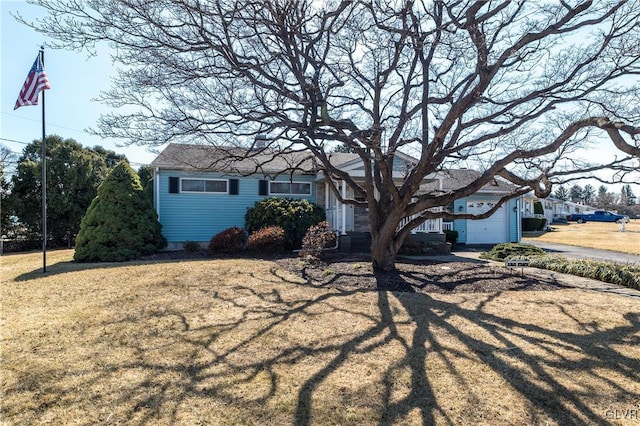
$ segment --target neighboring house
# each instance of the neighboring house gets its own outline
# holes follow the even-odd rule
[[[441,219],[427,220],[412,233],[441,233],[445,229],[452,229],[458,231],[458,242],[468,244],[492,244],[504,242],[519,242],[521,238],[519,207],[519,197],[505,203],[491,217],[480,220],[470,220],[462,219],[443,223]],[[319,186],[317,199],[319,204],[325,207],[328,221],[343,234],[351,232],[369,232],[367,208],[350,205],[342,205],[323,182],[325,176],[319,172],[318,177]],[[501,197],[509,193],[512,188],[509,184],[496,179],[482,188],[475,194],[469,197],[457,200],[448,208],[454,213],[482,214],[494,206]],[[466,169],[455,169],[442,172],[437,175],[425,180],[424,190],[435,189],[446,191],[468,186],[481,174],[477,171]],[[363,163],[353,153],[347,157],[341,153],[343,163],[332,163],[342,170],[347,171],[354,180],[364,179]],[[398,164],[394,168],[394,176],[401,183],[408,164],[415,161],[411,156],[397,155]],[[343,196],[352,197],[353,193],[351,188],[337,180],[336,184],[340,191],[344,190]]]
[[[479,220],[455,220],[452,227],[459,232],[458,242],[469,244],[492,244],[506,242],[520,242],[522,235],[520,210],[521,196],[510,200],[502,205],[498,211],[488,218]],[[484,213],[496,204],[501,197],[507,195],[513,188],[510,184],[495,178],[491,183],[486,185],[473,195],[456,201],[452,207],[454,213],[466,213],[479,214]],[[443,187],[445,191],[467,186],[481,174],[477,171],[468,169],[455,169],[443,172]]]
[[[255,202],[270,196],[278,196],[305,199],[325,207],[327,219],[334,229],[343,235],[369,232],[367,208],[341,203],[325,183],[326,178],[309,152],[255,152],[234,148],[194,145],[171,144],[150,164],[154,171],[154,205],[163,228],[163,234],[169,242],[168,249],[181,249],[184,242],[191,241],[206,243],[217,233],[232,226],[244,226],[245,213]],[[425,221],[414,233],[427,234],[435,239],[444,240],[443,229],[456,229],[459,234],[458,242],[467,244],[517,242],[521,239],[519,198],[508,201],[492,217],[481,220],[456,220],[447,224],[438,219]],[[495,180],[472,196],[458,200],[449,207],[455,213],[482,213],[492,207],[510,188],[506,183]],[[444,171],[425,180],[422,190],[450,190],[468,185],[479,172],[466,169]],[[330,158],[333,165],[348,173],[355,180],[364,179],[363,165],[356,154],[333,153]],[[417,160],[407,155],[399,154],[394,165],[394,178],[401,182],[409,165]],[[343,196],[358,198],[352,188],[340,181],[333,181]]]
[[[557,223],[566,223],[567,216],[573,214],[584,214],[584,213],[593,211],[596,209],[592,206],[576,203],[571,201],[558,199],[552,196],[540,199],[530,192],[523,197],[522,210],[522,218],[534,217],[534,204],[536,201],[540,201],[544,209],[544,214],[548,224]]]

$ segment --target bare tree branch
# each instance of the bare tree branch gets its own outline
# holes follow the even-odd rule
[[[57,40],[57,46],[93,52],[103,42],[110,44],[114,63],[121,65],[112,88],[101,97],[115,112],[102,118],[95,132],[134,144],[160,146],[172,141],[255,148],[255,137],[266,134],[272,149],[292,149],[309,151],[327,176],[342,179],[366,200],[374,243],[383,247],[391,261],[375,260],[385,268],[393,264],[394,253],[418,219],[398,231],[400,220],[418,213],[420,218],[435,217],[431,209],[471,195],[498,177],[511,184],[511,190],[500,203],[531,190],[542,196],[550,193],[552,186],[603,169],[617,170],[629,179],[633,175],[640,152],[639,138],[640,4],[637,0],[568,0],[560,2],[468,1],[376,1],[370,0],[314,2],[310,0],[260,1],[180,1],[34,0],[50,13],[45,19],[28,24]],[[480,173],[465,187],[444,193],[417,193],[422,184],[448,168],[475,167]],[[327,154],[335,144],[346,144],[362,161],[365,177],[357,180],[334,165]],[[608,143],[626,156],[592,162],[581,159],[590,145]],[[418,159],[400,180],[393,171],[403,151]],[[485,218],[487,214],[457,216],[443,211],[439,217]],[[347,199],[347,203],[362,204],[361,200]]]

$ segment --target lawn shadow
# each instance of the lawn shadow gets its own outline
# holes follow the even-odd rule
[[[312,283],[310,277],[296,281],[274,266],[267,275],[252,274],[260,285],[238,284],[225,293],[206,283],[199,283],[191,290],[200,300],[197,312],[185,312],[153,299],[138,311],[118,306],[112,318],[90,326],[76,325],[78,334],[95,337],[88,343],[94,352],[110,336],[117,347],[108,349],[124,354],[119,359],[101,359],[93,371],[86,372],[81,362],[71,363],[62,371],[30,372],[13,392],[24,392],[35,385],[44,396],[34,409],[42,413],[57,404],[59,409],[71,409],[74,402],[69,394],[84,389],[76,398],[90,398],[92,403],[101,404],[86,422],[180,423],[180,413],[186,403],[197,401],[214,401],[221,406],[245,411],[254,417],[239,418],[240,423],[260,422],[282,424],[309,425],[315,423],[314,405],[327,381],[347,366],[351,368],[361,354],[395,345],[402,347],[402,355],[381,365],[379,399],[375,403],[380,425],[403,423],[410,413],[418,412],[422,424],[458,424],[460,420],[451,416],[440,398],[431,373],[426,368],[428,358],[434,356],[441,360],[453,382],[464,387],[470,381],[453,360],[456,355],[471,359],[492,371],[528,402],[534,417],[522,423],[535,423],[549,419],[561,424],[607,423],[604,412],[596,412],[549,372],[550,368],[589,374],[630,398],[640,399],[640,394],[632,394],[601,372],[616,371],[631,380],[640,381],[640,360],[626,357],[615,348],[617,344],[639,344],[640,314],[627,314],[627,323],[604,331],[590,323],[581,324],[581,332],[563,331],[504,317],[487,311],[486,304],[499,297],[500,293],[488,294],[485,301],[474,308],[467,308],[458,303],[443,301],[418,290],[420,281],[429,278],[397,271],[374,274],[377,284],[376,308],[373,315],[341,306],[340,299],[352,298],[371,289],[329,289],[325,292],[292,296],[268,285],[273,282],[283,282],[306,289]],[[347,311],[351,317],[366,320],[366,325],[344,338],[337,339],[334,330],[326,330],[327,335],[305,341],[286,338],[289,326],[316,319],[318,312],[327,307],[333,312]],[[269,405],[287,386],[296,392],[290,418],[269,419]],[[123,386],[105,403],[102,395],[90,392],[124,375],[131,375],[136,381]],[[315,367],[298,383],[283,383],[282,371],[311,361]],[[453,318],[464,318],[494,338],[494,344],[454,326]],[[409,371],[410,377],[408,389],[401,397],[397,396],[396,379],[401,371]],[[197,323],[210,312],[220,310],[235,312],[224,321]],[[434,330],[445,330],[447,337],[464,346],[464,354],[454,353]],[[86,268],[87,264],[62,262],[50,273],[62,273]],[[399,328],[407,328],[406,318],[400,320],[394,307],[399,302],[413,327],[410,337]],[[564,357],[560,350],[567,348],[585,355],[578,362]],[[261,385],[264,390],[248,397],[240,390]],[[522,341],[549,356],[537,356],[522,348]],[[67,376],[75,376],[74,389],[58,384]],[[99,264],[96,269],[119,267],[123,264]],[[187,261],[181,260],[147,261],[141,264]],[[532,373],[515,367],[524,361]],[[113,417],[108,412],[118,406],[119,413]],[[177,285],[171,295],[186,290]],[[171,346],[177,346],[179,354],[170,353]],[[484,395],[469,395],[480,402]],[[566,318],[580,322],[564,310]],[[151,358],[154,353],[162,354],[161,359]],[[135,335],[134,330],[143,330],[143,335]],[[265,323],[252,327],[258,319]]]
[[[560,369],[567,372],[586,373],[599,381],[605,381],[630,400],[640,401],[640,393],[629,394],[629,390],[618,386],[602,372],[609,370],[619,372],[634,382],[640,381],[640,359],[624,356],[615,348],[618,343],[640,344],[640,338],[637,333],[640,328],[640,313],[629,313],[625,317],[629,324],[610,330],[599,330],[590,323],[581,324],[584,334],[562,331],[522,322],[486,312],[484,308],[489,300],[499,297],[498,292],[475,309],[464,308],[457,304],[437,300],[422,292],[379,292],[381,316],[392,322],[394,318],[385,311],[389,296],[396,298],[402,305],[415,324],[412,342],[407,342],[406,357],[395,361],[396,366],[408,366],[411,371],[412,384],[410,393],[399,401],[385,400],[380,424],[390,425],[400,421],[413,410],[420,410],[423,425],[435,424],[435,414],[450,424],[458,423],[449,417],[436,400],[426,368],[427,347],[431,348],[432,355],[442,358],[453,381],[464,385],[470,379],[458,371],[455,365],[447,359],[441,343],[431,330],[438,329],[445,330],[450,338],[459,341],[471,356],[477,356],[478,360],[498,375],[513,389],[528,401],[533,423],[550,420],[565,425],[591,423],[608,423],[605,411],[597,412],[583,402],[578,394],[557,379],[548,369]],[[467,319],[496,339],[500,344],[489,343],[454,326],[449,320],[456,317]],[[567,347],[584,356],[580,362],[573,362],[563,356],[560,349]],[[547,356],[539,357],[522,348],[522,342],[542,350]],[[386,395],[390,395],[394,370],[389,368]],[[531,371],[526,371],[516,366],[523,361]],[[564,315],[579,323],[560,306]],[[555,355],[556,361],[549,361],[549,355]],[[470,396],[480,401],[482,395]],[[388,284],[381,282],[380,287],[385,288]],[[543,419],[536,418],[542,413]]]
[[[27,281],[40,278],[58,275],[66,273],[87,270],[105,270],[127,266],[139,266],[151,264],[192,262],[206,260],[212,260],[212,258],[193,258],[191,259],[173,259],[151,260],[138,260],[118,262],[85,262],[67,261],[59,262],[47,265],[46,272],[43,272],[42,267],[16,276],[15,281]]]
[[[218,254],[214,255],[205,250],[195,252],[176,251],[168,252],[159,252],[152,255],[144,256],[138,259],[119,262],[85,262],[67,261],[48,264],[46,273],[41,267],[19,275],[15,279],[15,281],[25,281],[77,271],[90,270],[97,270],[117,268],[125,266],[140,266],[152,264],[165,264],[233,259],[262,260],[272,260],[287,257],[294,257],[294,255],[286,253],[284,254],[260,257],[245,253],[243,255],[227,254]]]
[[[620,372],[632,381],[640,381],[640,360],[623,355],[615,348],[618,343],[640,344],[637,332],[640,328],[640,314],[626,314],[627,325],[608,330],[599,330],[590,323],[580,324],[584,333],[566,332],[507,318],[484,311],[485,305],[500,296],[499,292],[492,294],[475,309],[462,308],[459,304],[437,300],[425,293],[416,291],[415,276],[407,280],[407,274],[397,271],[374,273],[378,284],[378,305],[380,320],[376,326],[342,347],[339,355],[326,364],[322,370],[305,382],[299,394],[295,424],[311,425],[313,396],[324,379],[336,372],[344,364],[355,347],[384,336],[385,344],[395,340],[405,348],[405,356],[391,361],[384,374],[380,420],[380,425],[390,425],[404,421],[411,412],[418,410],[423,426],[437,423],[458,424],[457,420],[450,416],[437,398],[426,368],[426,362],[429,355],[441,358],[454,382],[464,386],[470,381],[447,356],[443,343],[432,330],[444,329],[451,338],[460,342],[471,356],[489,368],[527,401],[532,423],[551,421],[561,424],[608,423],[606,410],[596,411],[584,403],[581,397],[548,370],[553,369],[587,374],[597,381],[604,381],[629,400],[640,400],[640,393],[630,394],[629,390],[604,376],[602,371]],[[402,304],[415,326],[411,341],[407,340],[398,333],[395,316],[390,308],[392,297]],[[500,343],[489,343],[454,326],[449,320],[456,317],[469,319]],[[411,371],[411,384],[409,392],[399,400],[392,400],[393,388],[399,371],[407,368]],[[585,359],[576,363],[564,357],[562,350],[567,348],[583,355]],[[559,305],[558,309],[572,321],[580,322]],[[517,365],[524,362],[532,372],[524,371]],[[483,395],[470,395],[471,398],[481,402]],[[538,348],[545,356],[531,355]],[[535,349],[522,349],[522,341]],[[372,343],[371,349],[378,346]]]

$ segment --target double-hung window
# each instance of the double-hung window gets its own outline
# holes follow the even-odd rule
[[[311,183],[307,182],[291,182],[269,181],[269,193],[272,195],[300,195],[305,196],[311,195]]]
[[[218,179],[201,179],[183,178],[179,181],[181,186],[180,191],[184,193],[188,193],[192,192],[199,193],[213,193],[228,194],[228,180]]]

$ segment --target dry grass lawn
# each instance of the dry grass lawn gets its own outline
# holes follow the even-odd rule
[[[272,262],[245,260],[202,260],[79,265],[71,263],[72,251],[49,251],[49,271],[42,275],[40,253],[3,256],[1,260],[1,421],[5,424],[154,424],[268,425],[471,424],[477,425],[586,424],[637,424],[640,414],[640,307],[635,299],[581,290],[534,291],[427,295],[423,294],[331,290],[308,283],[281,270]]]
[[[548,232],[538,237],[528,238],[523,238],[523,242],[532,241],[541,241],[545,242],[566,244],[575,246],[609,250],[633,254],[640,255],[640,220],[634,219],[625,225],[625,232],[620,231],[621,225],[614,223],[588,222],[583,224],[579,224],[572,222],[566,225],[560,224],[553,224],[554,232]]]

